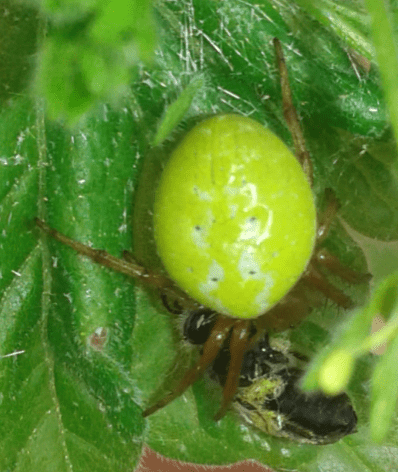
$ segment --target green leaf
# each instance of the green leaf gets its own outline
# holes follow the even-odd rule
[[[372,294],[370,301],[363,307],[355,310],[348,319],[342,322],[335,330],[333,339],[315,356],[303,380],[303,389],[315,389],[320,388],[330,394],[338,394],[346,388],[352,376],[356,360],[361,356],[365,355],[384,344],[388,346],[387,351],[379,360],[376,365],[372,376],[371,405],[371,432],[373,440],[380,443],[384,440],[395,416],[398,397],[398,380],[396,364],[396,357],[398,334],[397,300],[398,290],[397,282],[398,278],[397,273],[392,273],[382,281]],[[377,332],[370,334],[372,321],[377,316],[382,316],[387,322],[385,326]]]
[[[180,123],[175,140],[196,121],[211,113],[234,112],[249,115],[268,126],[289,145],[293,144],[284,120],[272,38],[276,36],[282,41],[297,106],[314,163],[317,206],[324,206],[324,188],[333,187],[341,203],[343,218],[362,233],[387,240],[396,238],[396,180],[384,150],[390,140],[376,68],[366,72],[353,68],[342,40],[293,2],[285,0],[253,2],[197,0],[191,2],[157,2],[154,12],[159,42],[152,67],[136,61],[135,51],[142,50],[138,38],[150,49],[154,44],[138,31],[132,40],[105,28],[106,40],[117,43],[114,49],[101,48],[96,41],[104,21],[103,8],[96,2],[64,2],[47,2],[44,6],[51,18],[47,40],[39,68],[43,89],[54,96],[46,105],[73,120],[96,102],[97,106],[71,130],[46,119],[40,99],[20,94],[3,103],[0,119],[0,355],[0,378],[0,470],[57,470],[130,471],[138,461],[143,441],[169,457],[210,464],[224,464],[251,457],[275,468],[307,470],[333,469],[355,471],[397,469],[397,419],[395,414],[384,447],[370,443],[369,412],[369,381],[375,359],[369,356],[358,362],[349,391],[359,417],[357,433],[334,445],[322,447],[300,445],[273,438],[247,427],[232,411],[217,425],[212,419],[220,400],[220,389],[205,379],[196,383],[186,394],[144,422],[140,410],[173,388],[197,354],[181,342],[180,321],[168,313],[155,293],[76,255],[72,250],[42,236],[32,223],[36,215],[69,236],[119,256],[123,250],[133,248],[136,256],[151,268],[158,264],[151,235],[151,203],[162,162],[173,143],[165,143],[161,149],[148,150],[166,110],[189,84],[203,76],[203,86]],[[286,334],[298,349],[311,357],[327,344],[337,324],[346,315],[331,304],[316,304],[310,317],[297,329]],[[346,264],[358,270],[366,270],[365,257],[337,220],[324,245]],[[349,287],[341,282],[339,286],[360,304],[366,296],[366,287]],[[114,97],[122,88],[128,92],[109,106],[101,103],[104,97]],[[358,21],[353,25],[366,37],[368,26]],[[135,82],[126,88],[126,66]],[[156,29],[145,31],[153,39]]]
[[[396,413],[396,408],[398,397],[398,380],[392,381],[390,379],[397,379],[397,369],[396,362],[398,351],[398,336],[396,336],[389,345],[386,353],[382,357],[376,366],[372,380],[372,391],[371,422],[371,429],[372,439],[379,443],[383,441],[392,423]],[[385,388],[388,382],[389,387]]]
[[[42,200],[54,191],[58,196],[49,207],[49,212],[55,211],[59,217],[73,218],[69,212],[87,211],[90,199],[96,201],[104,188],[111,188],[105,199],[112,208],[112,214],[120,230],[111,239],[119,239],[124,247],[128,245],[127,216],[124,212],[132,185],[125,168],[131,169],[131,147],[128,142],[132,133],[131,113],[114,118],[109,112],[106,132],[101,131],[102,119],[96,129],[101,139],[86,139],[84,133],[90,134],[90,124],[75,135],[45,121],[40,107],[33,107],[29,99],[16,100],[12,109],[3,111],[0,122],[2,127],[1,217],[2,230],[1,261],[1,335],[0,339],[1,375],[0,469],[31,470],[131,470],[139,459],[144,423],[137,402],[137,386],[128,374],[134,357],[129,341],[134,320],[134,293],[129,281],[72,257],[70,264],[58,262],[56,253],[48,248],[49,240],[40,244],[37,230],[32,231],[32,218],[43,210]],[[93,335],[103,326],[107,334],[104,346],[95,343]],[[91,226],[94,235],[106,233],[106,227],[99,228]],[[77,198],[74,205],[69,207],[68,190]],[[116,150],[126,157],[124,161],[111,155]],[[121,144],[115,137],[119,132],[127,138]],[[60,194],[59,178],[64,182],[65,193]],[[115,207],[116,195],[120,203],[125,199],[125,206]],[[102,158],[98,162],[96,153],[102,145]],[[74,152],[79,156],[73,163]],[[80,156],[85,158],[83,166]]]
[[[0,54],[0,107],[7,103],[8,100],[12,99],[28,86],[31,80],[33,67],[32,56],[35,52],[36,48],[36,37],[39,20],[39,15],[37,10],[33,8],[29,8],[24,4],[10,0],[2,0],[0,7],[0,31],[2,32]]]
[[[48,24],[48,32],[43,40],[42,49],[36,80],[36,88],[39,94],[44,94],[47,100],[48,112],[53,118],[64,118],[70,123],[76,123],[82,115],[104,100],[112,100],[116,102],[126,93],[129,82],[135,77],[140,60],[148,63],[152,62],[156,41],[155,26],[151,10],[152,4],[146,0],[114,0],[105,2],[78,0],[72,2],[56,2],[43,0],[43,14]]]
[[[171,133],[186,115],[197,93],[204,85],[203,78],[199,76],[190,83],[179,96],[177,100],[172,103],[168,108],[163,118],[162,118],[160,126],[152,143],[151,143],[153,147],[160,145]]]
[[[298,4],[312,17],[317,19],[328,29],[332,31],[337,35],[348,45],[356,51],[371,60],[374,60],[375,54],[373,45],[369,34],[370,26],[370,20],[364,8],[356,0],[352,0],[342,3],[326,0],[317,1],[309,0],[298,0]]]

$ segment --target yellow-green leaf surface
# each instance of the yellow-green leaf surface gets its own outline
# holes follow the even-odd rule
[[[0,57],[23,55],[23,61],[8,61],[8,69],[22,63],[22,69],[2,75],[0,137],[0,471],[132,471],[138,461],[143,442],[169,457],[206,464],[224,464],[251,458],[275,468],[315,471],[322,470],[377,471],[398,469],[398,442],[396,417],[384,446],[372,445],[368,428],[370,375],[373,359],[369,356],[360,361],[349,389],[359,420],[357,433],[334,445],[321,447],[293,444],[247,428],[231,411],[218,425],[212,419],[220,400],[220,390],[207,380],[201,380],[168,407],[144,421],[140,411],[173,387],[197,354],[182,344],[179,322],[163,308],[157,294],[87,260],[41,234],[32,222],[37,215],[70,237],[120,256],[124,249],[132,250],[142,262],[151,265],[158,263],[151,242],[151,201],[163,160],[172,145],[193,124],[209,114],[226,111],[248,115],[267,126],[289,146],[293,144],[284,121],[272,37],[280,37],[291,77],[294,99],[300,114],[315,168],[315,195],[318,208],[324,207],[324,188],[333,187],[342,205],[341,214],[355,228],[368,236],[392,241],[397,238],[396,184],[390,171],[391,155],[381,152],[391,145],[376,68],[372,65],[370,73],[353,66],[343,41],[292,2],[255,2],[195,0],[188,2],[157,1],[153,12],[158,43],[152,64],[137,66],[123,86],[127,92],[109,106],[96,98],[83,106],[90,110],[73,129],[47,120],[45,100],[24,87],[19,75],[34,76],[32,46],[43,33],[43,22],[30,9],[24,17],[11,1],[0,7],[0,17],[11,41],[21,18],[26,22],[24,31],[34,31],[24,47],[2,48]],[[323,301],[299,328],[288,334],[303,353],[311,356],[329,341],[329,334],[346,313]],[[190,107],[175,131],[160,149],[149,149],[166,108],[198,77],[203,78]],[[367,270],[363,254],[337,220],[324,244],[346,264],[358,270]],[[77,5],[73,16],[69,9],[63,24],[68,41],[81,44],[80,28],[87,26],[87,7]],[[341,285],[359,303],[365,299],[366,288]],[[48,21],[47,37],[56,49],[59,31]],[[61,104],[68,121],[76,121],[76,107]],[[57,97],[63,101],[78,82],[73,79]],[[51,11],[60,26],[63,1],[58,13]],[[52,88],[46,101],[58,100]],[[348,4],[357,11],[357,1]],[[45,8],[57,8],[50,1]],[[95,85],[95,69],[90,77]],[[51,84],[57,77],[46,77]]]

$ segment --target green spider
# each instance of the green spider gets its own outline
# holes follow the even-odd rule
[[[317,217],[312,189],[313,177],[311,161],[292,99],[285,62],[280,43],[276,38],[274,44],[281,80],[284,115],[293,138],[295,155],[269,130],[250,118],[232,114],[219,115],[206,119],[191,130],[173,152],[162,174],[155,201],[154,228],[158,251],[168,275],[151,270],[139,264],[126,252],[121,260],[102,250],[94,249],[71,239],[36,219],[38,226],[49,235],[96,262],[159,289],[164,300],[174,299],[179,308],[186,311],[203,306],[215,311],[218,315],[197,363],[186,372],[179,384],[172,392],[144,411],[144,417],[152,414],[178,397],[212,364],[227,341],[230,354],[229,368],[224,386],[222,404],[214,420],[223,418],[236,393],[244,355],[265,332],[280,331],[295,326],[308,315],[311,303],[308,296],[308,290],[318,291],[341,307],[347,309],[353,305],[351,299],[327,280],[320,270],[320,265],[349,283],[360,283],[369,277],[342,265],[338,258],[321,247],[339,207],[337,200],[329,193],[327,209]]]

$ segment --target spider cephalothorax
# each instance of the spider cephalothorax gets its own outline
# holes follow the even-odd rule
[[[72,240],[37,219],[37,224],[56,239],[101,264],[158,288],[164,300],[176,298],[181,309],[194,305],[205,305],[213,314],[211,331],[205,340],[200,359],[192,369],[188,370],[175,390],[145,411],[144,416],[150,415],[183,393],[215,360],[227,341],[230,354],[229,368],[225,378],[222,405],[215,419],[221,419],[237,391],[244,355],[268,331],[280,331],[296,325],[309,313],[310,303],[307,290],[316,290],[343,308],[352,306],[350,298],[330,283],[318,269],[320,265],[352,284],[364,280],[362,275],[342,265],[338,259],[320,247],[339,207],[332,193],[328,194],[326,210],[317,218],[312,190],[312,166],[291,96],[286,67],[279,41],[274,40],[281,80],[284,114],[293,138],[296,156],[271,132],[250,118],[228,114],[208,118],[192,129],[173,152],[162,174],[155,203],[154,228],[159,253],[169,277],[148,269],[139,264],[127,253],[120,259]]]

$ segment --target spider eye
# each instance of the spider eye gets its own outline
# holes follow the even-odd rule
[[[192,344],[197,345],[204,344],[209,337],[212,330],[215,324],[217,317],[217,313],[212,310],[205,308],[200,308],[200,309],[190,312],[184,324],[183,333],[185,339]]]
[[[270,130],[253,120],[239,115],[228,114],[213,117],[204,121],[192,129],[174,151],[164,169],[157,192],[154,211],[155,236],[158,252],[169,275],[192,297],[204,305],[220,313],[239,318],[255,318],[279,302],[297,281],[305,269],[313,251],[316,226],[316,216],[312,191],[301,166],[289,149]]]

